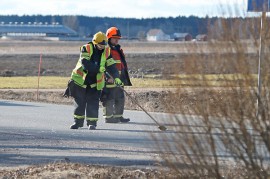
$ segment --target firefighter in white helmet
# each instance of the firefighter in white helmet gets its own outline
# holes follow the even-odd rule
[[[96,129],[98,118],[99,101],[101,92],[105,84],[105,79],[104,72],[107,71],[117,80],[115,81],[118,85],[122,83],[119,78],[119,74],[117,70],[115,62],[112,57],[110,53],[110,48],[106,46],[107,42],[107,38],[105,34],[101,32],[97,32],[93,37],[92,41],[84,45],[80,48],[80,57],[75,68],[73,70],[71,75],[71,79],[68,86],[69,91],[65,94],[70,94],[74,99],[75,110],[74,111],[74,124],[70,126],[70,129],[78,129],[79,127],[83,127],[85,119],[89,130]]]
[[[118,123],[120,122],[125,123],[130,121],[130,119],[128,118],[124,118],[123,116],[125,101],[124,91],[115,84],[112,79],[108,76],[107,77],[106,83],[105,87],[102,92],[101,99],[103,107],[103,114],[106,123]],[[125,56],[121,47],[118,43],[121,38],[121,34],[119,29],[115,27],[112,27],[107,30],[106,35],[108,39],[108,43],[111,50],[111,54],[113,58],[116,62],[116,67],[119,73],[121,83],[122,82],[121,87],[128,86],[132,86],[129,76],[128,71],[127,63],[125,59]],[[116,82],[119,79],[115,79]]]

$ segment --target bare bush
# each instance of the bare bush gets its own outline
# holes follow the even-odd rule
[[[166,111],[172,114],[171,119],[165,119],[174,126],[172,132],[156,136],[152,136],[156,139],[162,137],[163,141],[158,143],[163,158],[171,168],[178,172],[180,176],[184,177],[207,178],[211,177],[218,178],[266,178],[270,177],[270,121],[269,76],[269,47],[270,45],[268,40],[269,34],[268,30],[262,28],[262,31],[258,30],[261,24],[259,18],[230,21],[225,19],[219,19],[209,31],[210,35],[220,34],[219,39],[208,43],[208,50],[199,49],[194,43],[194,48],[196,52],[191,54],[186,61],[185,74],[200,74],[200,79],[196,88],[192,87],[187,88],[179,87],[176,93],[171,93],[163,102],[167,106]],[[257,77],[258,69],[261,69],[261,90],[257,86]],[[190,99],[189,103],[185,104],[179,100],[184,94]],[[182,80],[176,76],[180,73],[176,63],[173,68],[176,79]],[[262,21],[265,27],[269,27],[266,17],[262,17]],[[204,58],[212,58],[211,63],[204,64]],[[209,78],[209,72],[215,74],[213,79]],[[259,64],[262,68],[258,68],[258,60],[261,57],[261,64]],[[213,80],[216,80],[216,84],[213,88]]]

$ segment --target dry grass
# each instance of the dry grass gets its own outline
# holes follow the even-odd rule
[[[44,89],[62,89],[66,88],[67,82],[70,78],[71,77],[63,77],[47,76],[43,76],[38,79],[38,77],[0,77],[0,89],[34,89],[38,87],[38,80],[39,82],[39,88]],[[157,79],[147,78],[142,79],[132,78],[131,80],[135,87],[139,88],[140,87],[144,88],[145,87],[154,87],[152,88],[159,87],[165,87],[163,86],[171,87],[172,82],[167,82],[167,80],[161,80]]]
[[[63,162],[58,163],[53,163],[45,165],[31,166],[26,168],[22,168],[10,170],[6,169],[7,170],[1,170],[0,173],[1,178],[26,178],[30,179],[43,178],[55,178],[59,179],[64,178],[72,179],[85,178],[131,178],[129,179],[138,178],[151,178],[160,179],[165,177],[173,179],[177,178],[177,174],[173,172],[167,170],[148,169],[126,168],[120,167],[100,166],[83,164],[75,163]]]
[[[209,87],[239,87],[239,83],[243,82],[247,76],[240,74],[228,74],[224,75],[218,74],[208,74],[204,75],[196,74],[188,75],[182,74],[173,77],[173,79],[156,79],[156,76],[151,75],[147,75],[143,78],[130,78],[135,87],[140,88],[146,88],[144,87],[153,88],[160,88],[165,87],[163,88],[171,87],[175,88],[180,87],[200,87],[204,86]],[[39,87],[42,89],[62,89],[66,87],[66,83],[69,79],[69,77],[45,76],[41,76],[38,80],[38,77],[33,77],[27,76],[29,77],[0,77],[0,89],[33,89],[37,88],[39,80]],[[253,74],[248,77],[251,82],[252,82],[252,86],[255,86],[257,82],[257,74]]]
[[[69,79],[69,77],[51,77],[45,76],[47,77],[41,77],[38,79],[38,77],[0,77],[0,89],[36,89],[38,86],[38,82],[39,80],[39,88],[44,89],[64,89],[66,86]]]

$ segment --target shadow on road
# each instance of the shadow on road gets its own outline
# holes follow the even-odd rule
[[[17,107],[18,106],[33,107],[41,107],[39,106],[34,105],[20,104],[15,102],[5,101],[0,101],[0,106],[12,106]]]

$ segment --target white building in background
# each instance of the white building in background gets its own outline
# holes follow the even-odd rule
[[[59,38],[73,38],[78,36],[76,31],[73,30],[66,26],[57,24],[52,24],[52,25],[40,23],[31,23],[29,22],[28,24],[20,23],[15,22],[15,23],[10,22],[9,24],[4,24],[6,23],[2,22],[0,24],[0,38],[19,39],[54,39],[59,40]]]
[[[146,39],[149,41],[166,41],[170,39],[170,36],[166,34],[160,29],[151,29],[147,32]]]

